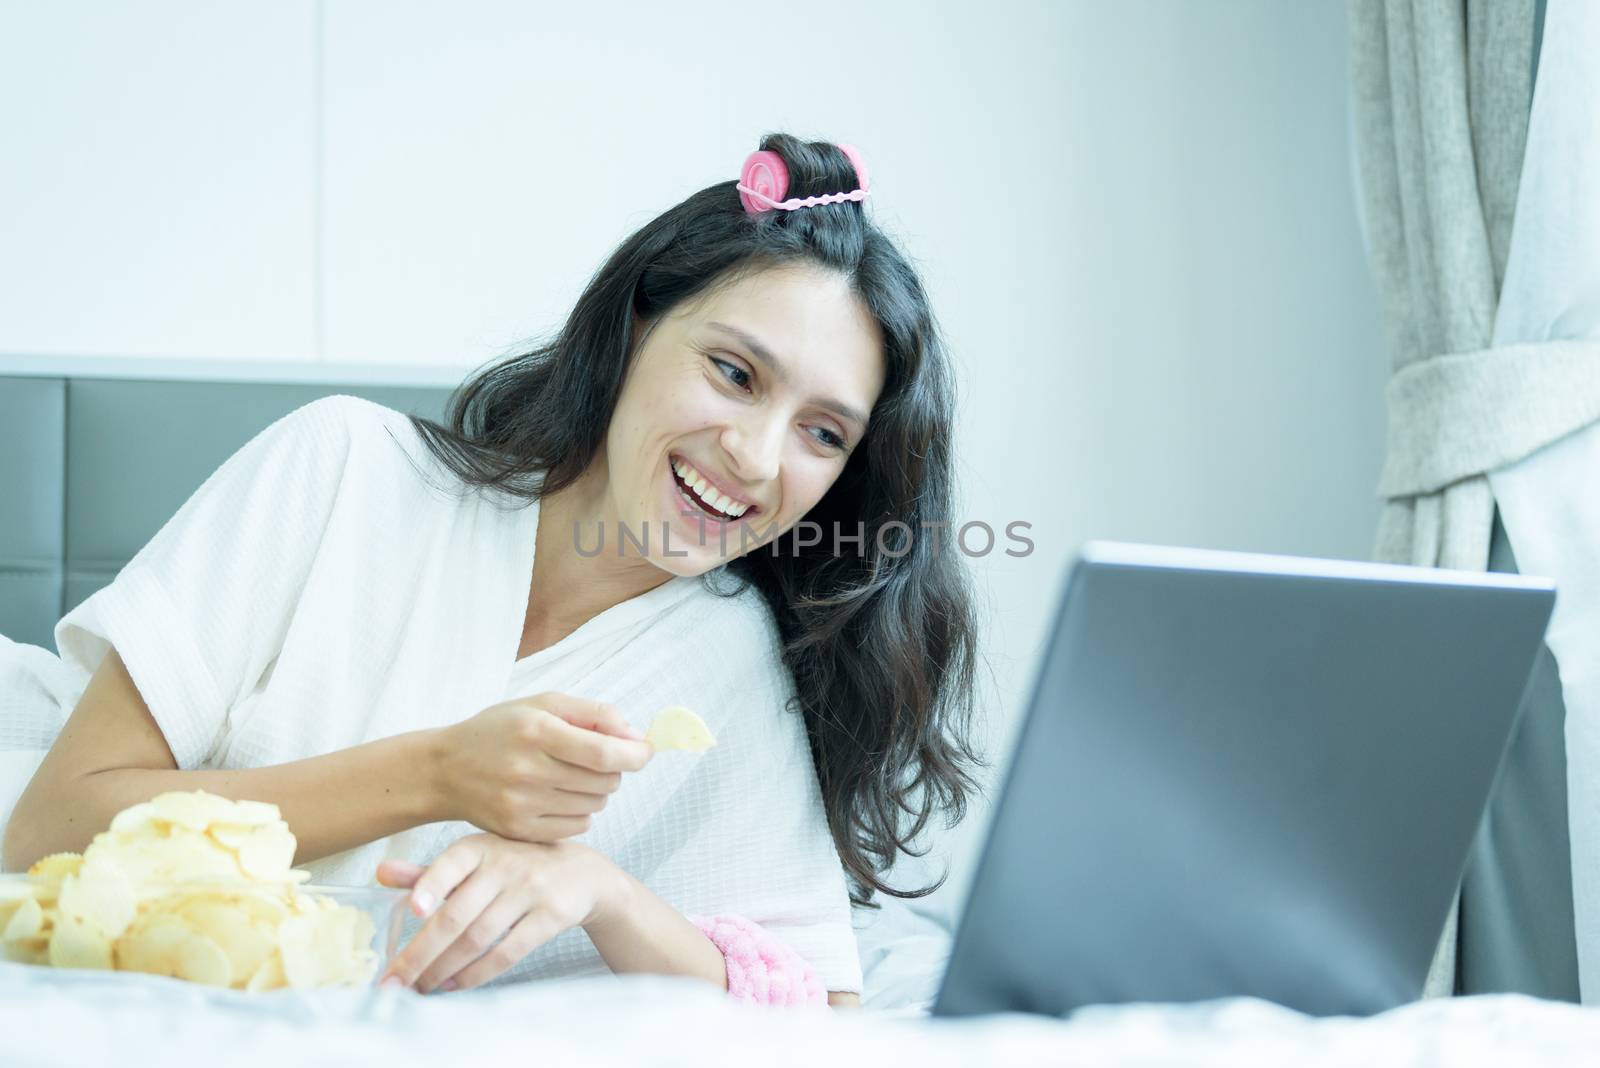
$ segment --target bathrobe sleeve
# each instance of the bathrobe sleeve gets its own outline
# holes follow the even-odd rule
[[[220,735],[229,709],[253,688],[276,657],[342,493],[351,441],[349,418],[357,397],[332,396],[313,401],[278,419],[231,455],[188,499],[110,583],[79,604],[56,625],[55,638],[63,659],[92,674],[110,647],[116,648],[182,770],[205,766]]]

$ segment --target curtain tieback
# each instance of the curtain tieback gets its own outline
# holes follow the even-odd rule
[[[1560,340],[1506,345],[1473,352],[1436,356],[1407,365],[1391,377],[1385,390],[1388,419],[1386,458],[1378,492],[1387,499],[1433,493],[1452,483],[1512,464],[1549,444],[1600,419],[1600,342]]]

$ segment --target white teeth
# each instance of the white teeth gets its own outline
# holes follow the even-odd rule
[[[749,506],[738,502],[712,488],[708,489],[709,484],[705,477],[681,460],[672,465],[674,470],[683,480],[707,505],[731,518],[738,518],[746,512]]]

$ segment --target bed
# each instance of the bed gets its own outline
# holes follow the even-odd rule
[[[927,1067],[958,1064],[1209,1065],[1283,1065],[1498,1066],[1591,1065],[1600,1047],[1600,1009],[1515,995],[1426,1000],[1370,1018],[1312,1018],[1257,999],[1229,999],[1189,1005],[1091,1006],[1062,1020],[1014,1013],[943,1019],[928,1014],[951,946],[948,930],[913,906],[890,898],[877,913],[858,912],[857,927],[865,984],[861,1010],[760,1008],[741,1003],[699,980],[660,976],[611,976],[517,984],[439,995],[370,988],[248,994],[138,974],[56,970],[0,962],[0,1064],[7,1065],[310,1065],[526,1065],[911,1064]]]
[[[424,996],[405,991],[370,989],[248,995],[153,977],[40,969],[6,963],[0,966],[0,1060],[9,1065],[115,1063],[121,1065],[508,1065],[913,1064],[928,1067],[959,1064],[1250,1065],[1538,1066],[1592,1064],[1600,1047],[1600,1011],[1512,994],[1424,1001],[1371,1018],[1311,1019],[1258,1000],[1238,999],[1179,1006],[1141,1005],[1084,1009],[1063,1020],[1012,1014],[954,1019],[932,1018],[917,1004],[853,1010],[752,1008],[695,979],[639,976],[590,978]]]

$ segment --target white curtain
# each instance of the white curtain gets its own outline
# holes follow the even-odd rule
[[[1555,578],[1559,597],[1546,641],[1559,667],[1566,713],[1569,826],[1572,848],[1573,898],[1581,994],[1585,1004],[1600,1004],[1600,413],[1595,407],[1600,381],[1600,4],[1589,0],[1549,0],[1511,246],[1494,329],[1494,346],[1526,345],[1550,359],[1568,361],[1579,384],[1575,396],[1557,399],[1571,409],[1573,429],[1514,463],[1489,471],[1488,479],[1521,572]]]
[[[1553,201],[1545,211],[1531,203],[1549,196],[1570,200],[1600,197],[1592,174],[1586,187],[1577,172],[1568,121],[1590,122],[1583,136],[1594,146],[1592,96],[1566,110],[1570,93],[1593,93],[1561,69],[1595,61],[1595,42],[1580,36],[1597,11],[1588,0],[1550,0],[1541,53],[1539,115],[1543,176],[1519,194],[1533,103],[1534,0],[1349,0],[1353,113],[1365,232],[1385,317],[1394,371],[1386,391],[1389,422],[1387,453],[1379,488],[1385,500],[1373,555],[1381,561],[1470,570],[1486,569],[1496,497],[1490,485],[1552,444],[1600,420],[1600,348],[1542,299],[1538,316],[1501,321],[1499,312],[1514,243],[1523,257],[1514,279],[1520,291],[1541,284],[1528,263],[1551,243],[1542,229],[1560,226],[1571,206]],[[1586,488],[1570,485],[1523,495],[1573,498],[1548,504],[1565,512],[1534,519],[1523,498],[1501,509],[1520,571],[1553,574],[1569,601],[1574,576],[1555,572],[1556,560],[1530,540],[1529,526],[1570,521]],[[1596,771],[1587,736],[1573,737],[1586,721],[1568,705],[1573,836],[1586,859],[1598,820],[1581,778]],[[1456,912],[1452,909],[1426,988],[1430,995],[1453,991]],[[1593,864],[1574,879],[1588,959],[1594,959]],[[1600,551],[1600,542],[1575,531],[1556,538],[1572,550]],[[1571,647],[1561,665],[1564,684],[1575,667]],[[1590,641],[1589,658],[1600,657],[1600,645]],[[1584,305],[1594,312],[1593,289]]]

